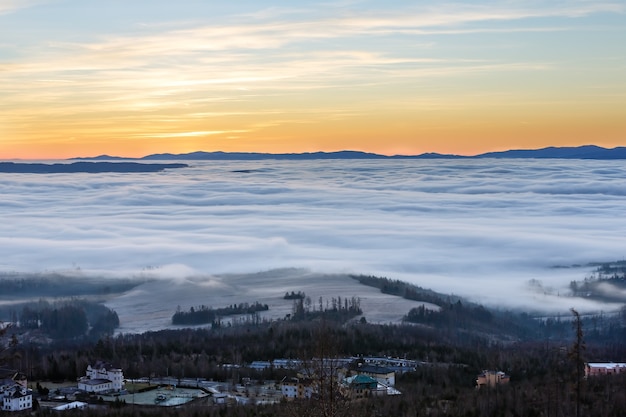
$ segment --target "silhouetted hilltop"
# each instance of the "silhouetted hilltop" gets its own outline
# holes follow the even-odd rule
[[[533,150],[511,150],[500,152],[492,152],[471,156],[463,156],[450,154],[428,153],[417,155],[399,155],[389,156],[371,153],[355,151],[274,154],[262,153],[195,152],[183,154],[157,154],[145,156],[142,160],[281,160],[324,160],[347,159],[368,159],[372,160],[389,159],[453,159],[462,158],[466,159],[477,158],[544,158],[567,159],[626,159],[626,147],[620,147],[609,149],[590,145],[577,147],[551,147]]]
[[[609,149],[591,145],[576,147],[550,147],[533,150],[511,150],[500,152],[493,152],[477,155],[478,158],[545,158],[568,159],[626,159],[626,147],[618,147]]]
[[[263,153],[241,152],[226,152],[219,151],[215,152],[195,152],[183,154],[173,154],[169,153],[148,155],[142,158],[144,160],[265,160],[269,159],[284,160],[308,160],[331,159],[388,159],[388,156],[378,154],[355,151],[323,152],[303,153],[289,153],[279,154]]]
[[[399,157],[402,158],[427,159],[462,159],[473,158],[470,156],[464,156],[451,154],[429,153],[424,153],[422,154],[410,157]]]
[[[159,164],[148,164],[133,162],[76,162],[67,164],[57,163],[52,164],[38,163],[26,163],[0,162],[0,173],[43,173],[47,174],[52,173],[98,173],[115,172],[119,173],[156,172],[166,169],[181,168],[189,166],[181,163]]]
[[[539,149],[522,149],[497,152],[491,152],[470,156],[434,153],[425,153],[417,155],[396,155],[390,156],[365,152],[348,150],[332,152],[280,153],[282,154],[246,152],[205,152],[201,151],[179,154],[165,153],[148,155],[141,158],[125,158],[116,156],[102,155],[91,158],[72,158],[84,160],[117,160],[121,159],[142,160],[210,160],[214,161],[231,160],[253,161],[258,160],[375,160],[398,159],[458,159],[503,158],[517,159],[524,158],[545,159],[549,158],[558,159],[584,159],[609,160],[626,159],[626,147],[606,148],[593,145],[575,147],[550,147]]]
[[[69,158],[69,160],[101,160],[106,161],[115,160],[136,159],[138,158],[127,158],[115,156],[112,156],[104,154],[99,156],[91,157],[81,157]]]

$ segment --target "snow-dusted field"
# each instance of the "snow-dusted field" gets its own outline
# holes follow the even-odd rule
[[[303,291],[310,298],[315,308],[319,308],[319,298],[322,297],[324,306],[334,297],[359,297],[365,318],[370,322],[385,323],[398,323],[411,308],[424,304],[432,309],[438,307],[427,303],[420,303],[381,293],[377,288],[365,286],[346,275],[326,275],[308,272],[304,270],[286,269],[253,274],[228,275],[208,277],[192,277],[187,279],[171,280],[163,279],[144,284],[123,295],[110,300],[107,305],[117,311],[121,322],[120,332],[139,332],[164,328],[177,328],[171,324],[171,318],[179,305],[184,312],[193,306],[205,305],[217,308],[233,304],[258,302],[269,305],[270,310],[260,313],[261,317],[272,319],[281,319],[292,312],[293,301],[282,298],[287,291]]]

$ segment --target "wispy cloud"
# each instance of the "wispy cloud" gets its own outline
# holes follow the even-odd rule
[[[49,0],[0,0],[0,15],[12,13],[19,10],[42,4],[49,2]]]
[[[193,137],[199,137],[215,135],[220,135],[236,133],[244,133],[250,130],[220,130],[218,131],[204,131],[184,132],[162,133],[150,133],[138,134],[132,135],[137,137],[160,138],[170,138]]]

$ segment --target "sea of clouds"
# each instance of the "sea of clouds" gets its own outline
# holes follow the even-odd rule
[[[590,268],[551,268],[556,265],[566,266],[623,259],[626,254],[626,164],[620,161],[512,160],[335,160],[331,161],[196,161],[187,168],[154,173],[110,174],[0,174],[0,272],[57,272],[104,276],[144,276],[183,280],[231,274],[249,274],[281,268],[297,268],[324,274],[370,274],[408,281],[438,291],[463,295],[483,303],[551,309],[573,307],[591,309],[598,307],[589,301],[566,298],[569,281],[584,279]]]

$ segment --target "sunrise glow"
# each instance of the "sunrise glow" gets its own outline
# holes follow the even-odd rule
[[[106,154],[133,157],[162,152],[223,151],[282,153],[352,149],[384,154],[455,153],[468,155],[495,150],[591,144],[612,147],[626,144],[626,5],[620,1],[533,1],[452,3],[430,2],[289,2],[172,2],[140,0],[128,2],[0,0],[0,158],[47,159]]]

